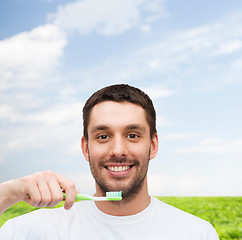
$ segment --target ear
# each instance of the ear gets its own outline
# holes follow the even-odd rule
[[[82,152],[86,160],[89,162],[89,156],[88,145],[88,141],[87,140],[83,135],[81,139],[81,144]]]
[[[150,159],[156,158],[154,157],[157,155],[158,151],[158,135],[159,134],[155,133],[151,142],[150,153]]]

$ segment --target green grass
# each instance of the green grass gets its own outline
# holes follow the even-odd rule
[[[231,239],[235,240],[242,240],[242,197],[157,197],[162,201],[181,209],[208,221],[214,226],[219,236],[220,240],[227,240]]]
[[[188,212],[206,220],[210,222],[214,226],[218,233],[220,240],[242,240],[242,197],[156,197],[159,199],[169,204]],[[27,203],[23,202],[19,202],[13,206],[3,213],[0,217],[0,227],[6,221],[11,218],[18,216],[37,209],[28,205]],[[63,206],[63,203],[60,203],[57,207]]]

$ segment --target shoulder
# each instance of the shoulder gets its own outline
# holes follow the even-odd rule
[[[177,221],[182,221],[186,220],[187,221],[197,223],[195,222],[202,224],[206,223],[206,221],[202,219],[180,209],[170,205],[161,201],[156,198],[153,199],[156,209],[158,212],[162,212],[162,215]]]
[[[0,229],[0,239],[2,239],[1,236],[8,236],[8,238],[2,238],[5,239],[25,239],[25,236],[38,236],[43,235],[46,229],[52,230],[57,229],[60,231],[64,230],[66,225],[71,222],[75,222],[78,217],[85,217],[86,213],[88,210],[90,203],[82,201],[84,202],[76,202],[70,210],[65,210],[63,207],[50,209],[39,209],[35,211],[16,217],[7,221]],[[23,236],[23,238],[20,237]]]
[[[209,236],[213,236],[212,240],[213,239],[218,239],[216,231],[210,223],[196,216],[170,205],[163,202],[155,198],[153,199],[156,211],[157,217],[161,219],[166,227],[168,229],[172,229],[182,233],[183,232],[185,232],[191,234],[197,234]]]

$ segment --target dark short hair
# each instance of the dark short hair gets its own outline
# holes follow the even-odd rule
[[[147,121],[150,127],[150,136],[152,139],[156,131],[156,113],[152,101],[148,95],[141,90],[132,86],[125,84],[117,84],[115,85],[108,86],[99,90],[92,95],[86,102],[83,108],[83,134],[86,139],[88,139],[88,132],[87,130],[90,118],[90,113],[93,107],[97,104],[105,101],[124,102],[128,102],[136,104],[140,106],[145,110],[146,116]]]

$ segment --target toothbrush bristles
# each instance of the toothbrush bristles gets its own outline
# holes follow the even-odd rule
[[[122,191],[113,191],[111,192],[106,192],[106,196],[109,201],[118,201],[122,200]]]
[[[106,197],[122,197],[122,191],[112,191],[110,192],[106,192]]]

